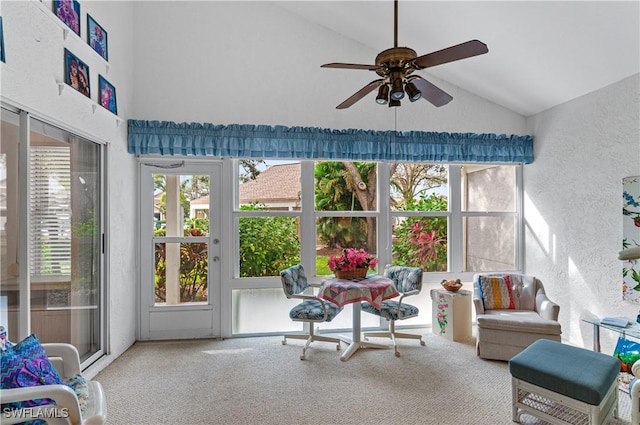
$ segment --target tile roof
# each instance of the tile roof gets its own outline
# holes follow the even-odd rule
[[[298,203],[300,198],[301,184],[300,185],[301,167],[300,162],[284,164],[274,165],[261,172],[256,179],[240,184],[239,189],[239,198],[241,204],[256,203],[281,203],[285,202],[294,203]]]
[[[300,181],[301,169],[301,163],[290,163],[274,165],[261,172],[256,179],[240,184],[239,189],[240,204],[261,203],[267,204],[278,203],[284,203],[299,204],[301,187]],[[209,201],[209,195],[191,201],[191,205],[208,205]]]

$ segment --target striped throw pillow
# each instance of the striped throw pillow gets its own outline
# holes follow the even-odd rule
[[[512,285],[509,275],[501,276],[480,276],[480,287],[484,304],[484,308],[487,310],[494,309],[515,309],[512,290]]]

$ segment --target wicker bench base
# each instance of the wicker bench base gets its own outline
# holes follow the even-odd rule
[[[612,415],[617,418],[618,398],[618,381],[614,382],[599,406],[592,405],[570,398],[566,396],[512,377],[512,418],[514,422],[520,423],[520,415],[526,413],[555,425],[603,425]]]

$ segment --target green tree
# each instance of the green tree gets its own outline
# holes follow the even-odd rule
[[[394,194],[398,194],[401,199],[406,203],[421,196],[426,195],[428,191],[447,183],[447,172],[446,167],[440,164],[422,163],[406,163],[392,163],[390,168],[392,197],[392,205],[396,206]]]
[[[209,195],[209,190],[210,184],[209,179],[209,175],[193,175],[181,181],[181,191],[184,195],[189,201],[203,197]]]
[[[264,165],[266,164],[264,160],[240,160],[239,162],[241,169],[239,178],[242,183],[246,182],[250,180],[255,180],[260,173],[259,165]]]
[[[316,189],[315,198],[316,209],[320,211],[352,211],[375,210],[376,206],[376,189],[377,169],[375,163],[363,162],[329,162],[319,162],[315,168]],[[375,228],[375,218],[345,218],[323,217],[318,220],[318,231],[320,239],[330,247],[343,247],[363,248],[373,252],[376,247],[376,233],[367,231],[367,229]]]
[[[180,302],[189,302],[206,301],[207,297],[208,262],[208,250],[207,243],[193,242],[182,243],[180,247],[180,268],[179,272],[180,296]],[[166,243],[155,243],[155,294],[156,302],[162,302],[166,301]],[[197,228],[192,228],[184,231],[184,236],[205,236],[205,232]],[[154,232],[155,236],[166,236],[166,229],[159,229]]]
[[[239,221],[239,245],[240,277],[276,276],[284,269],[300,262],[300,244],[297,231],[297,220],[293,217],[241,217]],[[242,211],[265,209],[257,204],[241,206]]]
[[[154,191],[156,194],[161,193],[160,199],[160,203],[158,207],[160,212],[164,217],[166,214],[166,175],[162,174],[154,174]],[[184,217],[187,218],[190,216],[190,199],[185,194],[184,190],[180,191],[180,202],[184,213]],[[207,180],[207,192],[208,190],[208,178]],[[184,183],[182,183],[183,189],[184,189]]]
[[[407,217],[393,229],[393,264],[415,267],[421,267],[426,271],[447,271],[447,217]],[[428,196],[423,196],[416,200],[410,200],[403,209],[407,211],[447,211],[447,198],[436,194],[432,194]]]

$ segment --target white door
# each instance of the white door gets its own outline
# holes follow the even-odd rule
[[[146,162],[140,165],[140,232],[141,260],[140,298],[141,302],[140,339],[172,339],[220,336],[220,254],[220,195],[221,163],[193,164],[189,165]]]

